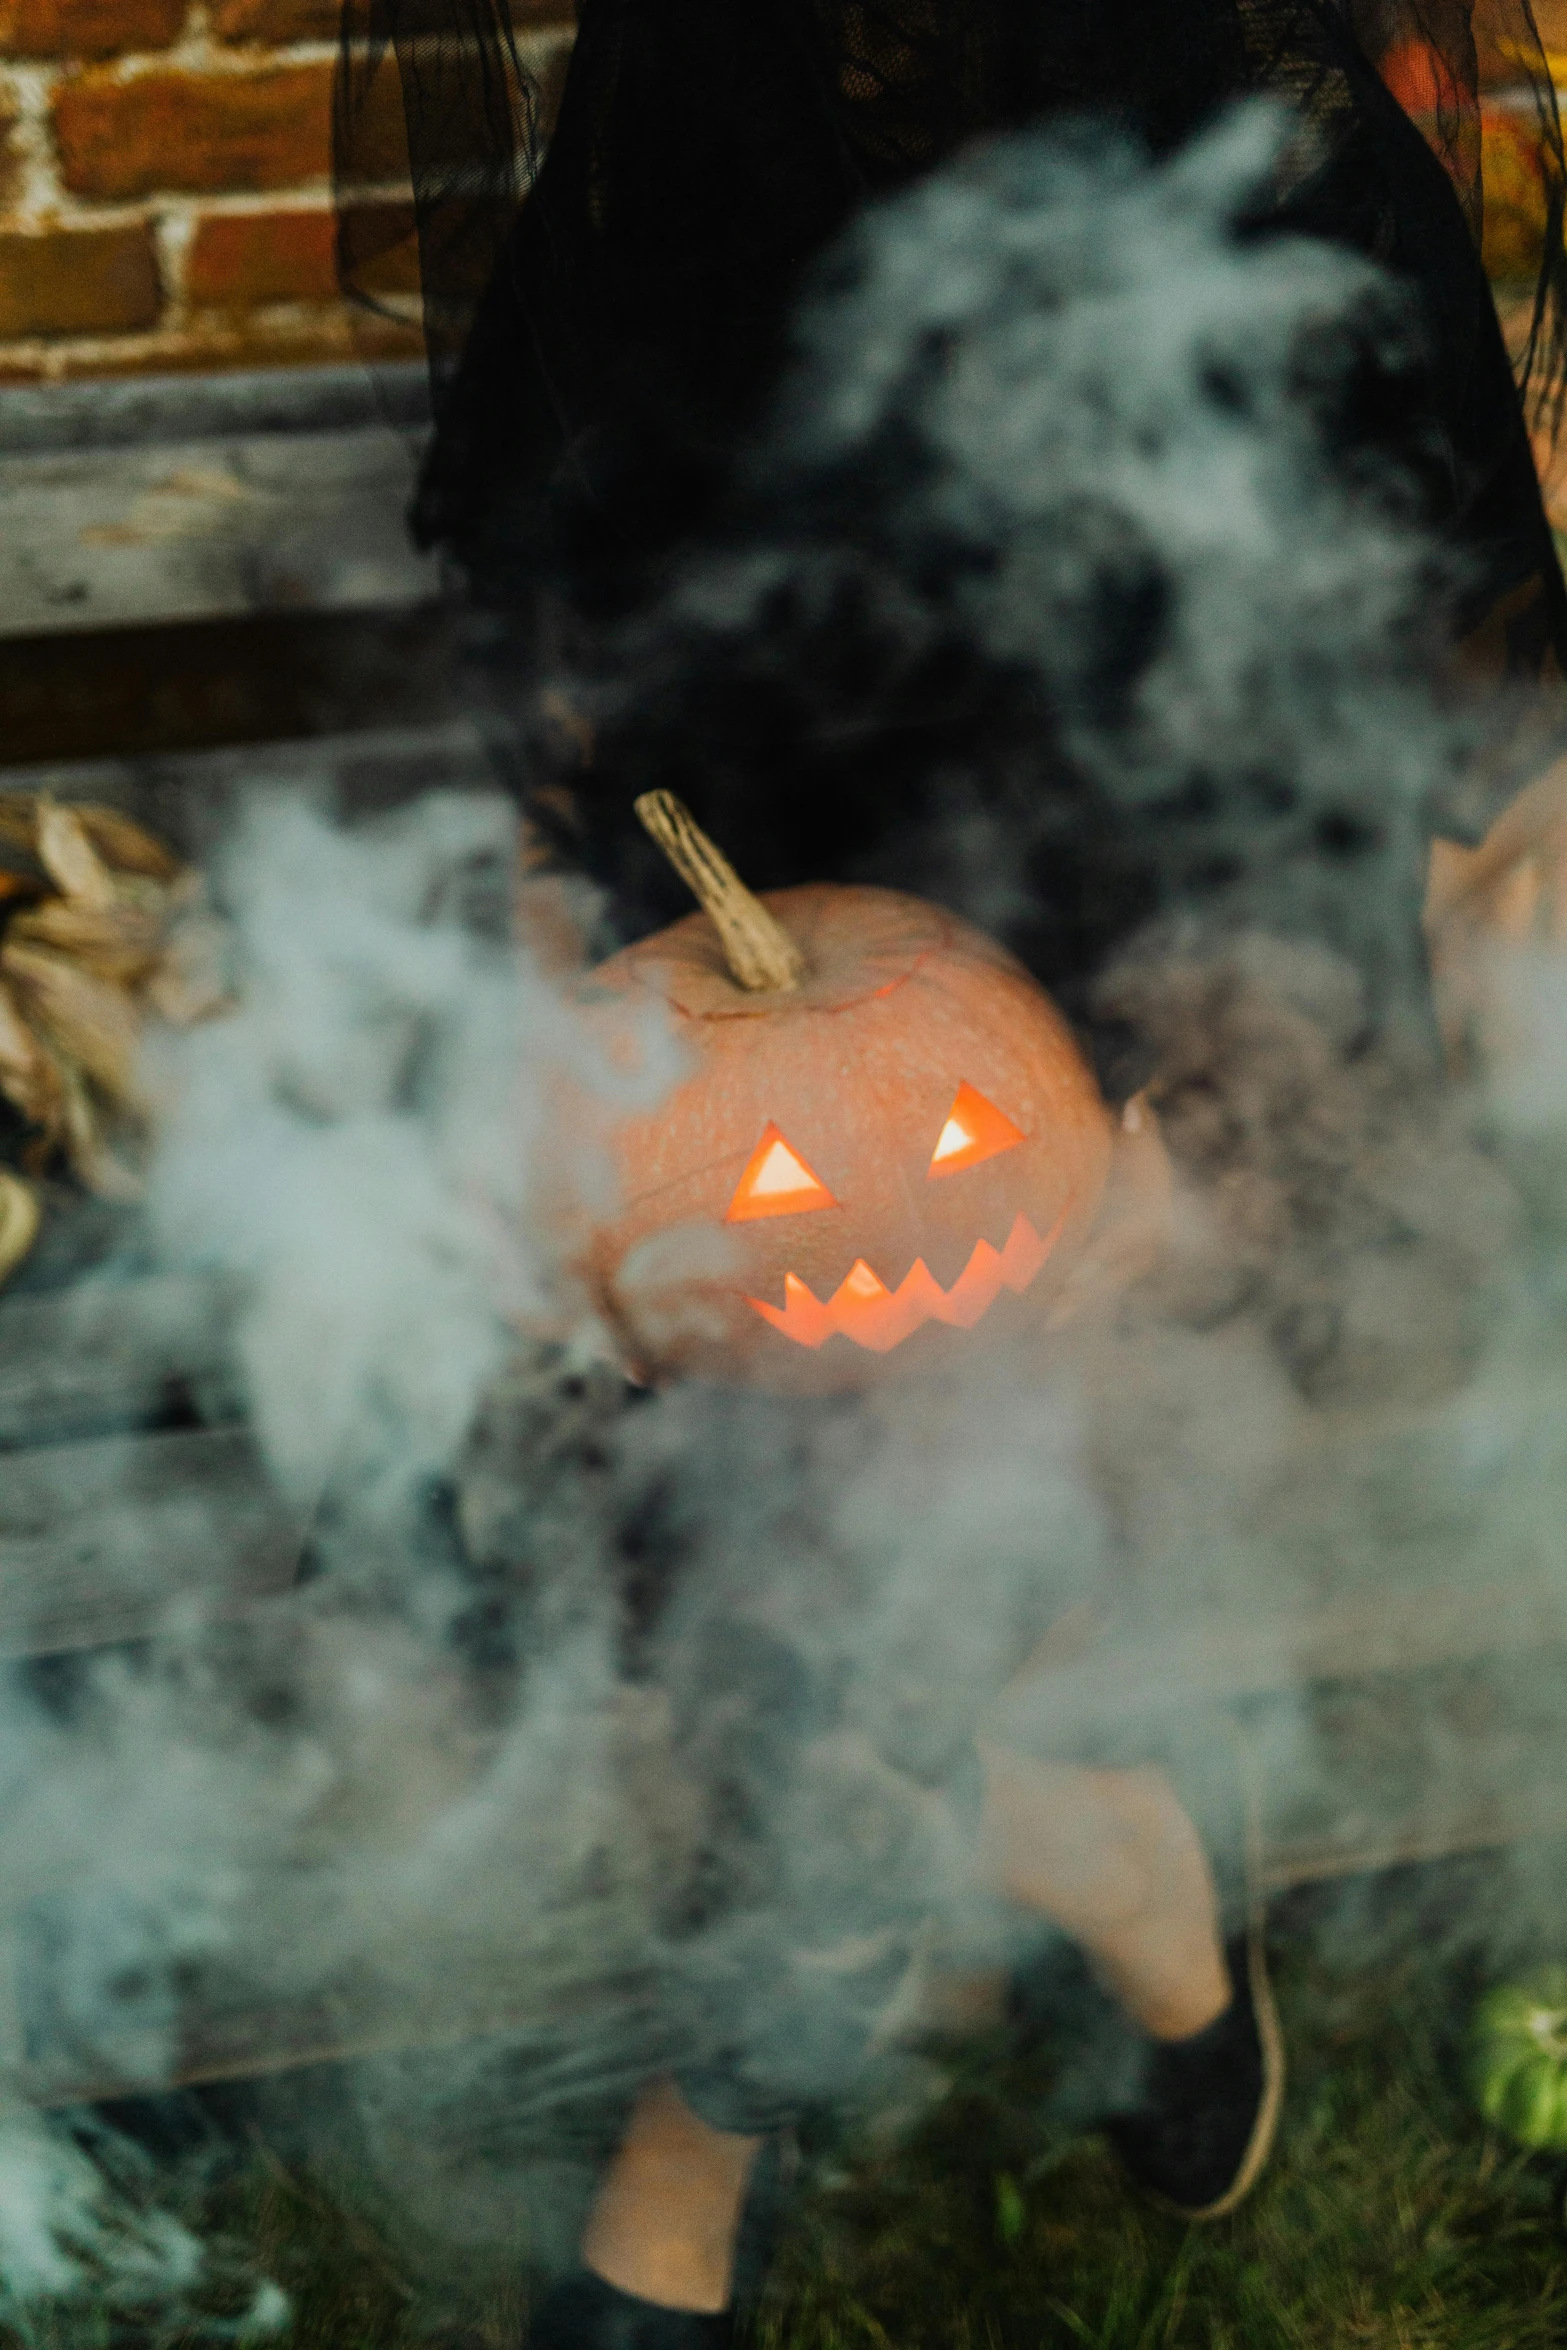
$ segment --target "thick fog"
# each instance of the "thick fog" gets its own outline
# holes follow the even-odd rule
[[[437,796],[355,827],[263,793],[213,875],[231,937],[233,1012],[152,1052],[163,1134],[147,1204],[160,1261],[233,1282],[248,1403],[273,1476],[310,1521],[307,1581],[240,1624],[171,1623],[166,1644],[9,1684],[0,1721],[0,1866],[8,1925],[87,2072],[152,2091],[180,2072],[181,2008],[330,2010],[352,2066],[276,2099],[297,2145],[375,2169],[379,2195],[438,2240],[565,2258],[592,2155],[637,2079],[672,2063],[742,2081],[759,2108],[893,2101],[942,1968],[1008,1964],[1028,1943],[976,1866],[975,1736],[1060,1760],[1166,1762],[1235,1871],[1234,1818],[1203,1807],[1239,1690],[1268,1834],[1287,1840],[1375,1798],[1379,1760],[1323,1744],[1309,1678],[1442,1656],[1421,1591],[1440,1583],[1456,1620],[1526,1602],[1534,1635],[1552,1630],[1564,1589],[1561,978],[1548,956],[1497,965],[1518,1043],[1495,1074],[1448,1075],[1437,1046],[1418,917],[1428,829],[1506,791],[1511,713],[1455,707],[1436,669],[1444,606],[1465,589],[1419,529],[1419,492],[1347,420],[1368,366],[1398,383],[1418,361],[1397,294],[1365,263],[1246,230],[1258,191],[1301,165],[1267,111],[1244,113],[1159,170],[1100,135],[989,146],[868,218],[815,288],[784,400],[749,458],[731,522],[590,675],[534,680],[588,708],[630,786],[665,779],[682,730],[704,822],[773,880],[798,789],[800,858],[857,777],[876,804],[849,868],[941,899],[1012,943],[1059,988],[1114,1101],[1145,1085],[1175,1171],[1171,1224],[1158,1260],[1000,1346],[980,1327],[940,1368],[805,1402],[695,1380],[636,1387],[559,1247],[561,1197],[609,1208],[612,1123],[689,1072],[651,1017],[607,1040],[513,916],[514,819],[503,798]],[[216,2308],[226,2253],[183,2234],[129,2146],[14,2101],[0,2138],[0,2270],[8,2298]],[[1433,1814],[1465,1768],[1443,1715],[1417,1723]],[[903,696],[927,752],[852,765]],[[779,713],[785,741],[750,789],[755,711]],[[851,625],[866,658],[835,670],[822,648]],[[982,714],[966,728],[930,716],[944,692]]]

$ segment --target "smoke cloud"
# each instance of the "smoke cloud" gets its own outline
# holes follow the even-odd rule
[[[956,1374],[805,1404],[690,1383],[637,1390],[562,1265],[551,1202],[606,1199],[604,1162],[560,1120],[562,1075],[608,1119],[681,1073],[652,1025],[607,1053],[512,934],[513,820],[502,798],[438,796],[349,830],[292,800],[260,800],[217,877],[233,940],[233,1014],[159,1053],[165,1131],[148,1213],[161,1258],[233,1284],[248,1398],[273,1474],[312,1521],[309,1580],[239,1625],[172,1623],[163,1644],[80,1666],[47,1698],[18,1678],[0,1717],[0,1878],[54,2029],[116,2079],[154,2087],[180,2071],[187,2015],[335,2016],[356,2146],[435,2235],[566,2258],[588,2171],[637,2079],[667,2064],[742,2118],[870,2096],[942,1963],[1008,1962],[1034,1938],[986,1892],[974,1862],[976,1734],[1061,1760],[1169,1766],[1234,1877],[1240,1843],[1222,1804],[1225,1688],[1247,1696],[1277,1836],[1343,1817],[1346,1786],[1310,1684],[1439,1572],[1459,1598],[1526,1577],[1534,1632],[1558,1622],[1566,1353],[1558,1325],[1561,1085],[1479,1098],[1447,1083],[1436,1055],[1417,918],[1425,829],[1476,772],[1479,723],[1436,695],[1440,608],[1457,583],[1418,527],[1418,483],[1357,426],[1356,385],[1405,383],[1417,357],[1398,295],[1368,264],[1246,233],[1255,192],[1286,166],[1273,117],[1244,113],[1160,170],[1101,135],[988,146],[863,222],[802,314],[798,368],[715,542],[567,693],[594,718],[601,764],[583,784],[587,850],[623,926],[680,911],[622,819],[632,791],[674,783],[755,883],[850,875],[925,891],[1005,936],[1064,999],[1117,1092],[1148,1079],[1178,1180],[1171,1245],[1146,1279],[1030,1344],[966,1355]],[[113,2290],[181,2305],[204,2252],[124,2184],[115,2147],[16,2111],[0,2124],[0,2275],[11,2306]],[[1435,1810],[1467,1766],[1436,1711],[1419,1721]],[[346,2122],[302,2099],[306,2137],[335,2144]],[[1053,1638],[1056,1669],[1017,1680]]]

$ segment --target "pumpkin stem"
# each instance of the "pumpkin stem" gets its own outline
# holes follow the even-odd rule
[[[806,974],[806,961],[796,943],[750,890],[677,796],[657,789],[636,798],[635,814],[699,901],[716,928],[731,975],[742,988],[753,992],[794,990]]]

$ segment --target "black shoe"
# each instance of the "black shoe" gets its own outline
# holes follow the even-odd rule
[[[534,2314],[526,2335],[526,2350],[729,2350],[734,2331],[732,2310],[709,2314],[665,2308],[623,2292],[586,2270],[556,2282]]]
[[[1235,1997],[1211,2025],[1184,2040],[1152,2042],[1138,2105],[1106,2125],[1106,2134],[1132,2178],[1162,2205],[1189,2220],[1213,2220],[1232,2212],[1253,2186],[1269,2157],[1277,2130],[1285,2077],[1283,2041],[1269,1983],[1260,1929],[1236,1935],[1225,1947]]]

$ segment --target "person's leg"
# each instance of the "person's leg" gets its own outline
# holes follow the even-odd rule
[[[1155,1768],[1100,1770],[1027,1760],[1002,1747],[982,1747],[981,1865],[991,1883],[1022,1908],[1061,1927],[1088,1952],[1150,2042],[1135,2106],[1107,2119],[1106,2131],[1133,2179],[1189,2219],[1215,2219],[1233,2210],[1258,2178],[1271,2148],[1282,2102],[1284,2055],[1257,1917],[1225,1941],[1211,1866],[1199,1838],[1168,1779]]]
[[[1168,1780],[1157,1769],[1097,1770],[1028,1760],[999,1747],[983,1747],[985,1790],[980,1825],[980,1869],[1009,1901],[1060,1926],[1092,1956],[1135,2021],[1156,2041],[1199,2053],[1233,2007],[1235,1985],[1221,1934],[1213,1875],[1201,1842]],[[590,2274],[654,2310],[710,2316],[729,2306],[740,2217],[761,2139],[717,2130],[694,2113],[667,2078],[645,2087],[597,2196],[583,2239],[583,2260]],[[1251,2117],[1249,2087],[1239,2117],[1241,2151],[1234,2166],[1223,2143],[1216,2167],[1228,2194],[1261,2139]],[[1191,2163],[1184,2140],[1165,2167],[1177,2188]]]
[[[1183,2039],[1203,2029],[1223,2013],[1232,1996],[1212,1871],[1200,1840],[1167,1778],[1155,1768],[1097,1769],[1030,1760],[1001,1747],[981,1746],[985,1787],[980,1833],[982,1870],[1011,1903],[1056,1924],[1088,1952],[1133,2018],[1156,2039]]]
[[[737,2234],[749,2180],[762,2139],[717,2130],[694,2113],[670,2078],[650,2082],[638,2096],[626,2133],[601,2183],[582,2241],[585,2266],[621,2291],[663,2308],[712,2313],[725,2309],[730,2299]]]

